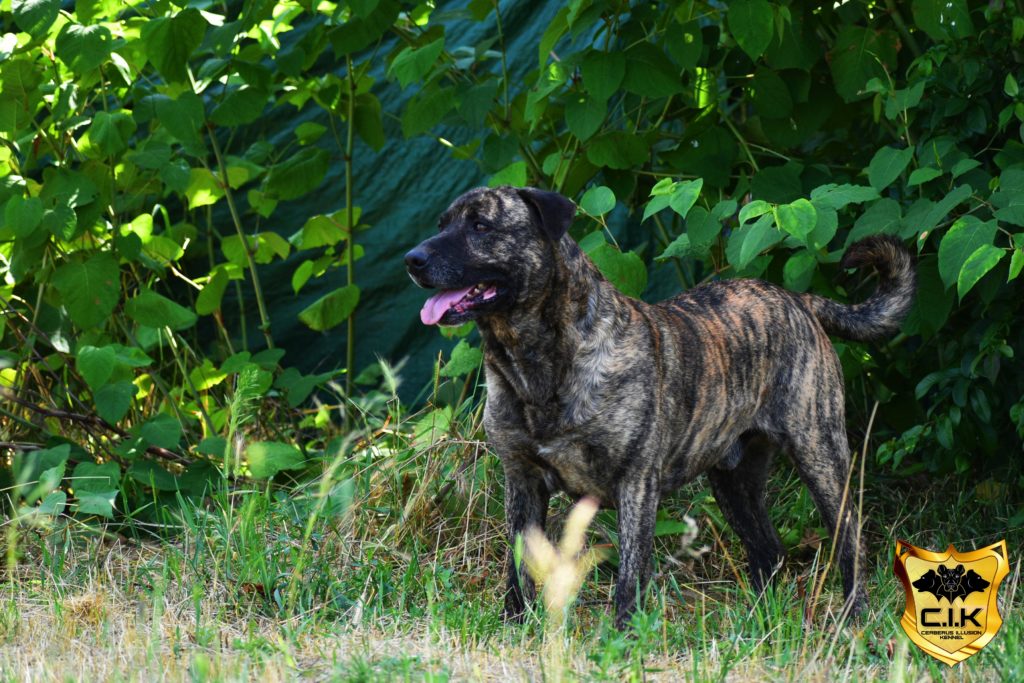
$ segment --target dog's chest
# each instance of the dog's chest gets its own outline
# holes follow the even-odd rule
[[[607,450],[604,446],[588,444],[580,440],[567,439],[563,437],[535,442],[535,464],[540,466],[545,473],[549,488],[564,491],[572,497],[578,498],[587,495],[595,496],[606,506],[614,506],[615,499],[614,482],[611,473],[614,468],[609,467]]]

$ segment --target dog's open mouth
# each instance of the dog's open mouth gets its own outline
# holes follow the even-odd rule
[[[421,310],[421,321],[427,325],[435,325],[451,311],[457,315],[465,313],[496,297],[498,293],[496,285],[482,282],[475,285],[460,289],[444,290],[428,299]]]

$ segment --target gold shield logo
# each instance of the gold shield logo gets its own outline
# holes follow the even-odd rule
[[[975,654],[993,639],[1003,622],[997,606],[997,592],[1000,582],[1010,573],[1006,545],[1004,540],[989,547],[964,553],[957,551],[952,544],[942,554],[922,549],[902,541],[897,541],[894,571],[906,590],[906,603],[900,624],[912,641],[926,653],[951,666]]]

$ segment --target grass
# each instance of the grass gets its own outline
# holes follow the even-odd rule
[[[479,413],[468,400],[463,411],[437,410],[400,417],[394,404],[366,422],[356,438],[340,441],[317,475],[288,489],[265,485],[221,490],[201,500],[164,500],[148,537],[127,535],[121,527],[85,528],[69,518],[20,529],[17,564],[0,585],[0,675],[4,680],[205,681],[310,679],[348,681],[559,680],[814,681],[1024,680],[1024,627],[1019,562],[1024,533],[1007,525],[1022,503],[994,495],[979,501],[978,490],[949,479],[908,481],[870,473],[865,488],[870,612],[858,625],[837,624],[841,601],[837,577],[825,565],[830,550],[809,497],[787,463],[780,463],[772,480],[773,516],[790,550],[790,562],[773,587],[761,596],[747,590],[743,553],[721,518],[704,480],[698,480],[664,503],[659,526],[654,584],[628,635],[613,630],[608,612],[614,575],[614,512],[599,512],[587,537],[608,559],[588,571],[564,630],[553,630],[538,610],[523,626],[505,625],[500,617],[503,552],[500,468],[479,438]],[[991,645],[953,670],[916,650],[898,624],[904,594],[891,569],[895,538],[932,548],[974,548],[1006,537],[1011,551],[1011,575],[1000,589],[1004,627]],[[553,536],[558,536],[570,507],[563,499],[554,506]],[[824,571],[824,592],[813,593]]]

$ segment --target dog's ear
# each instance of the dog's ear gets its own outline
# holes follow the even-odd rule
[[[531,188],[517,188],[517,192],[530,208],[535,215],[543,232],[552,240],[557,242],[566,233],[576,214],[576,207],[571,201],[558,193]]]

